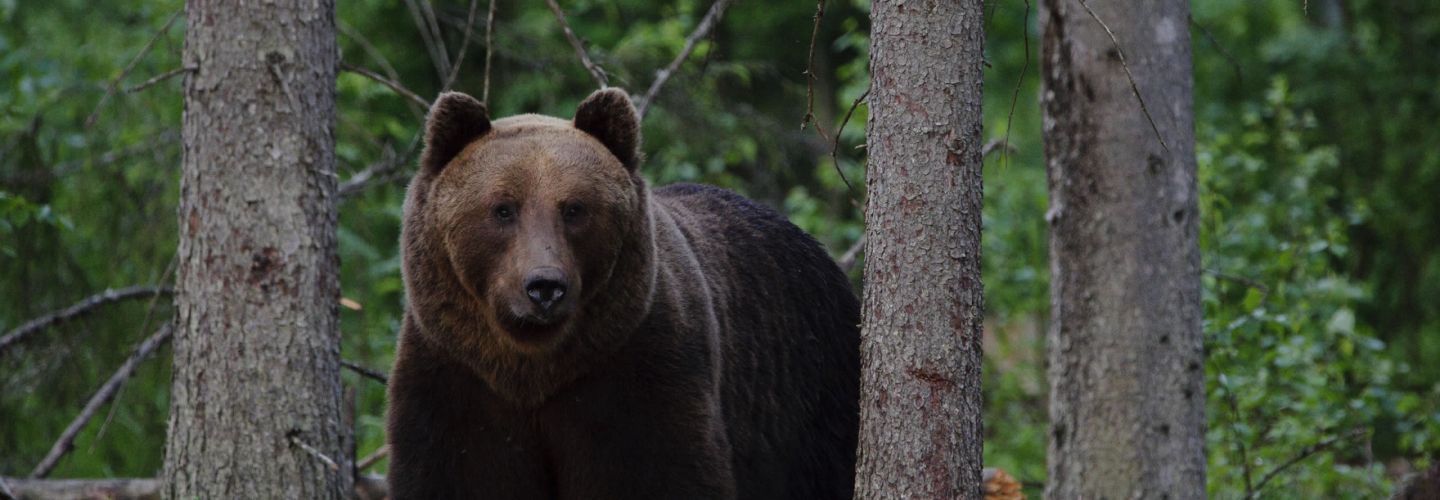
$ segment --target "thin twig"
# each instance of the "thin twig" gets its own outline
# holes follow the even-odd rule
[[[853,202],[858,206],[860,205],[859,200],[855,198],[854,188],[844,173],[838,161],[838,157],[837,153],[842,133],[859,104],[867,98],[870,92],[870,88],[868,86],[865,91],[855,99],[845,115],[834,136],[830,155],[835,169],[846,186],[847,190]],[[824,134],[817,123],[816,128],[823,136]]]
[[[576,52],[583,65],[591,74],[601,89],[608,87],[608,79],[604,70],[590,59],[582,41],[577,38],[570,26],[563,11],[554,0],[546,0],[547,4],[557,19],[565,36]]]
[[[333,472],[339,472],[340,468],[338,464],[332,459],[299,437],[301,433],[299,430],[293,430],[286,435],[291,444],[299,447],[306,452],[323,463]]]
[[[344,200],[372,186],[387,182],[399,176],[395,175],[400,167],[409,163],[420,146],[421,132],[417,131],[404,152],[397,155],[387,147],[385,158],[371,165],[360,172],[353,175],[339,186],[339,196]]]
[[[152,49],[159,39],[163,38],[170,28],[183,14],[185,10],[181,9],[176,11],[131,60],[122,70],[108,85],[105,93],[83,125],[88,129],[94,125],[103,107],[118,90],[121,82]]]
[[[1244,286],[1256,289],[1262,293],[1261,302],[1263,304],[1267,302],[1271,291],[1267,285],[1258,281],[1242,276],[1227,273],[1213,269],[1204,269],[1203,272],[1216,278],[1240,284]]]
[[[384,373],[378,370],[370,368],[342,359],[339,361],[343,367],[351,370],[360,375],[377,381],[383,384],[388,384],[388,376]]]
[[[56,164],[53,168],[55,177],[62,177],[71,174],[87,165],[106,166],[128,158],[134,156],[159,150],[180,140],[180,133],[172,129],[167,129],[151,135],[141,142],[128,146],[111,150],[96,156],[78,159]]]
[[[171,339],[173,332],[171,324],[166,324],[155,333],[140,343],[122,365],[101,387],[90,399],[80,413],[68,426],[44,458],[29,475],[31,479],[45,478],[53,469],[64,455],[73,448],[73,443],[76,437],[98,410],[112,399],[120,387],[127,381],[139,364],[147,359],[162,345]]]
[[[66,308],[29,321],[7,333],[4,337],[0,337],[0,353],[4,352],[7,348],[28,336],[51,326],[73,320],[89,313],[100,306],[129,299],[144,298],[165,294],[173,294],[173,288],[166,286],[133,286],[116,290],[110,289],[82,300]]]
[[[1367,434],[1365,428],[1357,428],[1346,433],[1309,446],[1301,450],[1298,454],[1264,475],[1256,485],[1254,490],[1246,498],[1256,498],[1268,482],[1286,469],[1322,451],[1326,450],[1343,441]]]
[[[449,52],[441,29],[440,29],[436,15],[431,4],[431,0],[421,0],[417,2],[435,41],[445,69],[441,74],[448,74],[453,63],[449,58]]]
[[[17,495],[13,492],[4,478],[0,478],[0,500],[18,500]]]
[[[350,64],[342,61],[340,64],[340,69],[364,76],[384,85],[417,105],[423,110],[428,110],[431,103],[397,82],[389,79],[368,69]]]
[[[1191,24],[1199,28],[1205,37],[1216,49],[1233,69],[1235,71],[1238,82],[1243,85],[1244,77],[1243,70],[1241,66],[1233,56],[1213,35],[1206,26],[1202,24],[1191,14],[1189,17]]]
[[[469,6],[469,11],[467,17],[466,26],[463,32],[462,44],[449,74],[444,83],[443,89],[448,90],[452,87],[458,76],[464,61],[465,54],[469,46],[478,0],[471,0]]]
[[[1013,123],[1013,119],[1019,96],[1030,61],[1029,30],[1029,17],[1031,5],[1029,0],[1024,1],[1025,8],[1022,20],[1022,36],[1024,52],[1024,59],[1021,71],[1014,88],[1011,105],[1008,114],[1002,152],[1002,164],[1008,162],[1009,156],[1005,152],[1009,152],[1010,136]],[[982,159],[984,155],[982,151]]]
[[[707,13],[691,34],[687,37],[686,42],[680,53],[664,68],[658,71],[656,78],[637,105],[637,112],[643,118],[646,114],[650,105],[661,88],[691,54],[695,49],[701,39],[705,37],[718,23],[731,0],[716,0]]]
[[[127,88],[124,93],[133,93],[141,91],[178,75],[189,72],[194,70],[194,68],[181,67],[170,70],[155,76],[138,85]]]
[[[386,57],[361,33],[351,27],[346,23],[337,20],[337,26],[340,32],[348,37],[358,44],[365,53],[379,66],[391,80],[398,81],[400,80],[398,73]]]
[[[406,0],[405,2],[413,21],[420,33],[423,41],[439,79],[443,81],[449,73],[449,66],[446,60],[448,54],[439,48],[436,38],[436,34],[431,31],[426,17],[422,12],[416,0]]]
[[[1140,91],[1116,36],[1108,26],[1088,5],[1085,0],[1076,0],[1086,11],[1104,30],[1110,38],[1117,53],[1120,62],[1127,77],[1132,90],[1138,101],[1143,112],[1152,128],[1157,139],[1167,153],[1171,152],[1168,145],[1164,140],[1153,117],[1150,112]]]
[[[1254,494],[1255,489],[1252,480],[1252,465],[1248,457],[1248,451],[1245,440],[1240,436],[1237,427],[1232,425],[1230,429],[1238,448],[1242,465],[1242,471],[1245,490],[1245,497],[1247,498]],[[1232,414],[1232,418],[1237,422],[1240,422],[1241,415],[1235,395],[1227,383],[1221,383],[1220,386],[1225,392],[1227,403]]]
[[[992,140],[984,144],[981,149],[982,159],[989,156],[996,151],[1002,151],[1008,154],[1013,154],[1018,150],[1011,144],[1006,143],[1003,139],[992,139]]]
[[[836,262],[842,271],[848,273],[854,266],[857,262],[859,253],[864,249],[866,241],[866,237],[863,233],[860,238],[855,241],[850,248],[845,251],[837,260]]]
[[[822,20],[825,10],[825,0],[817,0],[807,58],[807,64],[805,72],[807,88],[807,110],[800,126],[801,130],[805,129],[808,124],[814,123],[817,133],[824,139],[829,139],[820,124],[815,121],[814,106],[814,84],[816,80],[814,61],[815,48]],[[839,135],[837,131],[836,138],[837,144]]]
[[[490,80],[493,48],[493,31],[495,19],[496,7],[496,0],[490,0],[489,5],[487,18],[485,40],[486,50],[481,103],[488,109],[489,107]]]
[[[373,453],[365,457],[357,464],[356,469],[357,473],[363,472],[384,458],[389,455],[389,450],[388,445],[383,445]]]

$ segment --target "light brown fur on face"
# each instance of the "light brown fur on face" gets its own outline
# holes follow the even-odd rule
[[[431,192],[433,206],[427,222],[433,227],[447,228],[443,237],[449,258],[469,296],[480,302],[490,331],[506,333],[499,339],[520,352],[551,350],[570,332],[570,324],[594,297],[586,283],[607,279],[622,246],[614,229],[636,208],[636,194],[629,173],[596,139],[557,119],[532,114],[497,121],[489,134],[465,148],[437,177]],[[564,296],[553,310],[543,311],[527,296],[524,284],[528,273],[544,268],[559,270],[566,284]],[[496,216],[497,209],[510,212],[508,220]]]
[[[584,371],[590,360],[614,349],[623,339],[613,338],[625,329],[595,328],[588,325],[623,325],[645,316],[655,272],[650,257],[650,218],[645,184],[614,152],[634,151],[635,145],[600,128],[590,133],[565,120],[526,114],[490,122],[478,102],[462,94],[446,94],[436,103],[427,131],[427,148],[407,201],[403,241],[410,313],[423,325],[421,340],[453,354],[509,399],[534,404]],[[538,273],[562,279],[564,295],[551,309],[542,308],[527,294],[527,281]],[[510,217],[499,217],[502,206]],[[448,160],[438,156],[455,152]]]

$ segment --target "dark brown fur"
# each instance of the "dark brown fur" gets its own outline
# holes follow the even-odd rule
[[[426,150],[408,195],[402,239],[408,306],[390,389],[391,489],[396,498],[849,498],[852,484],[858,409],[858,305],[843,275],[814,240],[770,210],[723,190],[689,184],[651,191],[639,176],[639,119],[623,90],[600,90],[580,105],[573,122],[527,114],[490,123],[479,103],[462,94],[443,94],[428,119]],[[559,269],[567,278],[569,301],[542,315],[524,294],[525,275],[537,268]]]

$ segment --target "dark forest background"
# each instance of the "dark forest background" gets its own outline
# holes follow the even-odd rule
[[[1440,11],[1422,0],[1211,0],[1191,3],[1201,204],[1211,493],[1226,497],[1287,462],[1267,488],[1307,496],[1384,496],[1403,473],[1427,466],[1440,451],[1440,155]],[[175,264],[181,105],[179,77],[146,82],[182,67],[183,18],[169,25],[181,1],[0,1],[0,333],[111,287],[171,283]],[[867,1],[829,2],[815,44],[812,82],[806,76],[815,3],[739,1],[660,93],[645,121],[646,177],[656,184],[690,180],[725,186],[774,206],[841,256],[860,236],[866,106],[857,106],[831,157],[832,136],[867,85]],[[985,347],[985,459],[1033,487],[1045,481],[1046,405],[1043,344],[1048,315],[1046,184],[1040,134],[1038,12],[1023,0],[988,3],[984,137],[998,146],[986,158],[983,257],[987,312]],[[347,70],[338,76],[337,154],[342,185],[356,173],[395,170],[361,186],[340,208],[343,357],[359,365],[388,369],[403,304],[397,245],[404,185],[413,165],[424,109],[373,78]],[[0,476],[26,475],[90,396],[141,340],[171,316],[168,297],[117,303],[0,352]],[[489,81],[492,116],[537,112],[566,117],[595,86],[543,2],[498,1]],[[446,81],[431,56],[437,49],[453,56],[464,39],[468,0],[436,0],[434,29],[407,2],[349,0],[337,3],[343,61],[402,84],[428,101]],[[640,94],[679,50],[710,4],[699,0],[563,1],[570,24],[614,84]],[[168,355],[144,364],[111,405],[89,423],[52,477],[154,476],[160,468],[168,404]],[[384,389],[348,371],[361,457],[383,444]],[[483,3],[455,88],[479,96],[486,82]],[[810,100],[820,129],[801,128]]]

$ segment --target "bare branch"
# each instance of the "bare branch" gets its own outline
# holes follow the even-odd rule
[[[401,176],[400,167],[409,163],[415,153],[420,146],[421,132],[417,131],[404,153],[395,154],[387,146],[386,153],[381,161],[372,164],[360,172],[356,173],[339,186],[339,195],[342,200],[350,197],[372,186],[382,184],[396,179]]]
[[[439,46],[438,35],[438,30],[432,31],[427,17],[422,11],[419,4],[426,0],[405,0],[406,5],[417,28],[420,32],[423,41],[440,81],[444,81],[449,72],[448,51],[444,50]]]
[[[12,345],[37,332],[52,326],[79,318],[104,305],[125,300],[153,297],[159,295],[168,295],[173,293],[173,288],[166,286],[134,286],[116,290],[110,289],[82,300],[66,308],[29,321],[7,333],[4,337],[0,337],[0,355]]]
[[[1246,498],[1254,494],[1255,490],[1252,479],[1252,466],[1248,456],[1248,448],[1237,427],[1233,425],[1229,428],[1236,443],[1242,464],[1242,475]],[[1240,421],[1241,413],[1238,406],[1238,402],[1233,390],[1231,390],[1228,384],[1224,382],[1223,374],[1220,386],[1225,392],[1227,404],[1235,421]]]
[[[1217,40],[1206,26],[1200,23],[1192,14],[1189,18],[1191,23],[1199,29],[1205,37],[1217,50],[1232,68],[1235,72],[1238,81],[1243,84],[1244,78],[1243,69],[1230,52]]]
[[[20,499],[46,500],[99,498],[117,500],[157,499],[160,495],[161,480],[152,478],[138,479],[68,479],[58,480],[7,478],[0,478],[0,482],[7,482],[12,487],[9,498]]]
[[[814,85],[816,78],[814,64],[815,48],[821,23],[825,10],[825,0],[817,0],[817,7],[813,19],[812,33],[810,39],[805,73],[807,86],[807,110],[801,125],[802,130],[809,124],[814,123],[817,132],[823,139],[829,139],[819,123],[815,122],[814,105]],[[837,143],[839,133],[837,132]],[[847,180],[847,187],[850,185]]]
[[[853,268],[857,261],[859,253],[865,248],[866,238],[863,234],[859,239],[836,260],[837,264],[843,272],[847,273]]]
[[[155,76],[138,85],[127,88],[124,93],[133,93],[141,91],[178,75],[194,71],[194,68],[181,67],[170,70]]]
[[[101,387],[90,399],[80,413],[68,426],[44,458],[29,475],[33,479],[40,479],[48,475],[66,453],[72,449],[75,438],[99,409],[110,401],[123,384],[128,380],[140,363],[146,360],[162,345],[171,339],[173,332],[172,326],[167,323],[151,336],[140,343],[122,365]]]
[[[577,38],[567,21],[564,13],[555,0],[546,0],[547,4],[559,22],[565,36],[576,52],[584,66],[591,74],[601,89],[608,87],[608,79],[604,70],[590,59],[582,41]],[[641,109],[643,117],[643,106]]]
[[[86,120],[84,126],[88,129],[94,125],[103,107],[119,88],[121,82],[152,49],[157,42],[164,36],[185,11],[181,9],[176,11],[142,48],[122,70],[109,84],[105,93],[97,104],[91,115]]]
[[[981,150],[982,158],[987,157],[997,151],[1003,151],[1012,154],[1016,152],[1016,148],[1011,144],[1009,144],[1002,139],[992,139],[992,140],[984,144]]]
[[[357,472],[363,472],[390,454],[388,445],[383,445],[373,453],[360,460],[356,467]]]
[[[384,85],[417,105],[423,110],[428,110],[430,106],[430,102],[421,97],[417,94],[400,84],[368,69],[350,64],[346,62],[341,62],[339,67],[343,70],[358,74],[364,76]]]
[[[109,165],[136,155],[154,152],[179,141],[181,133],[172,129],[167,129],[159,132],[135,144],[111,150],[96,156],[72,160],[57,164],[53,168],[55,176],[59,177],[68,175],[90,163],[100,166]]]
[[[462,44],[449,74],[444,82],[443,89],[448,90],[452,87],[458,76],[464,61],[465,54],[469,46],[478,0],[471,0],[469,6],[469,10],[465,27],[463,31],[463,35]]]
[[[394,81],[400,81],[398,73],[385,56],[361,33],[355,30],[347,24],[342,21],[337,21],[337,26],[340,32],[348,37],[358,44],[365,53],[384,71],[388,78]]]
[[[1104,30],[1111,40],[1123,69],[1127,77],[1132,90],[1137,99],[1144,114],[1152,128],[1157,139],[1167,153],[1171,151],[1164,140],[1153,117],[1150,112],[1140,91],[1116,36],[1108,26],[1088,5],[1085,0],[1077,0],[1086,11]]]
[[[384,373],[378,370],[370,368],[342,359],[340,362],[342,366],[360,375],[377,381],[383,384],[388,384],[388,376]]]
[[[0,478],[0,485],[7,483],[11,486],[10,498],[44,500],[104,498],[114,500],[148,500],[161,498],[161,480],[153,478],[107,479],[65,479],[61,480]],[[388,490],[384,477],[376,475],[358,475],[355,479],[355,498],[362,500],[376,500],[388,498]]]
[[[693,52],[701,39],[705,38],[708,34],[718,23],[731,0],[716,0],[694,31],[687,37],[686,42],[680,53],[664,68],[658,71],[655,80],[637,104],[637,110],[642,119],[646,114],[651,104],[661,88]]]
[[[484,69],[483,87],[481,103],[489,109],[489,102],[490,78],[492,65],[493,43],[493,32],[496,9],[496,0],[490,0],[487,19],[485,39],[486,51]]]
[[[1356,428],[1346,433],[1306,447],[1293,457],[1264,475],[1255,486],[1254,490],[1246,498],[1257,498],[1260,492],[1269,481],[1288,468],[1320,452],[1328,449],[1341,442],[1364,435],[1368,432],[1363,428]]]
[[[1025,0],[1024,3],[1025,8],[1021,24],[1022,28],[1022,36],[1024,52],[1024,60],[1020,74],[1016,82],[1008,115],[1005,132],[1002,153],[1010,150],[1009,143],[1010,134],[1013,123],[1013,118],[1019,95],[1030,61],[1030,52],[1028,32],[1029,24],[1029,17],[1031,5],[1029,0]],[[1001,160],[1008,159],[1008,155],[1004,155]],[[982,150],[982,159],[986,155]]]
[[[323,463],[333,472],[340,472],[340,466],[332,459],[299,437],[301,433],[299,430],[293,430],[287,433],[287,439],[291,444],[299,447],[310,455]]]
[[[857,207],[860,207],[860,202],[855,196],[855,192],[854,188],[844,173],[839,163],[837,154],[841,135],[843,131],[859,104],[867,98],[871,89],[867,87],[865,91],[855,99],[845,115],[834,136],[832,147],[830,154],[833,166],[846,186],[852,201]],[[823,137],[824,135],[817,122],[816,129]]]

